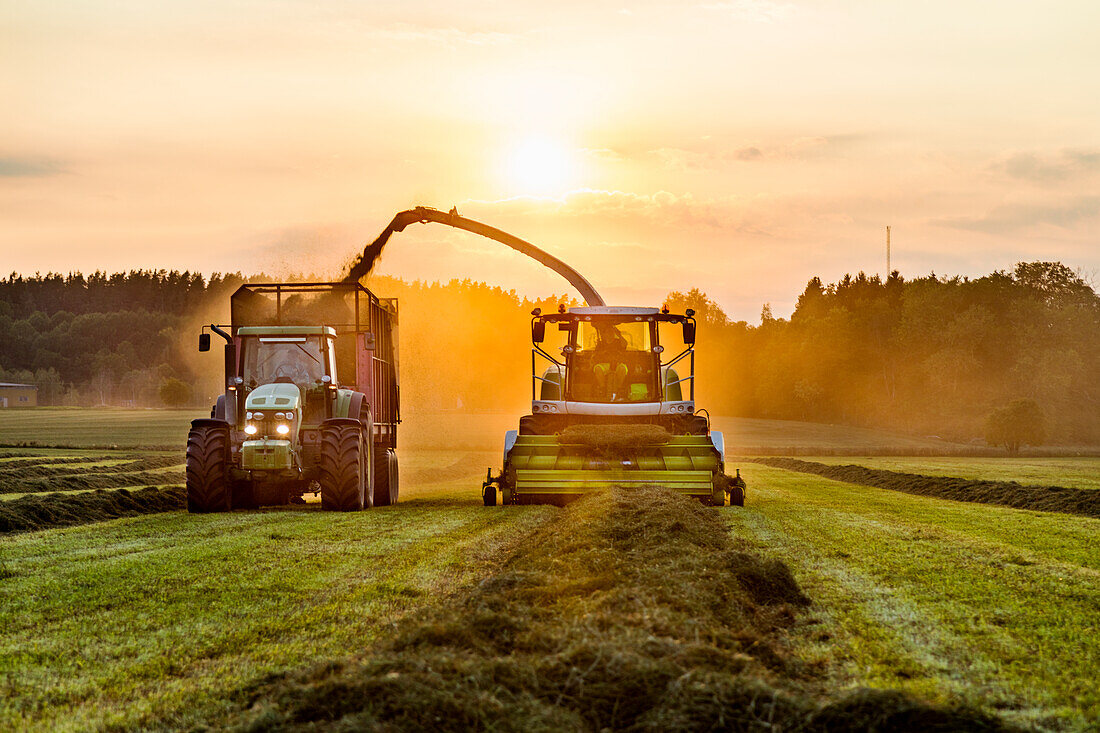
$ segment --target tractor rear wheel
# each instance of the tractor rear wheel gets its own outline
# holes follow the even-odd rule
[[[230,453],[228,426],[206,425],[199,427],[193,427],[189,432],[186,451],[186,483],[188,511],[193,513],[226,512],[232,509],[232,488],[228,473]]]
[[[374,506],[386,506],[397,503],[398,497],[398,470],[396,454],[393,450],[383,445],[376,445],[373,450],[374,466],[374,475],[373,502]]]
[[[370,506],[369,473],[370,467],[369,450],[365,444],[362,429],[356,425],[322,425],[321,431],[320,472],[321,502],[323,510],[344,511],[358,511]]]

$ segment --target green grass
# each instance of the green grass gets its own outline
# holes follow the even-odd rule
[[[796,650],[810,661],[821,660],[832,668],[838,685],[901,688],[934,700],[955,700],[1000,708],[1010,719],[1057,728],[1083,729],[1100,717],[1100,693],[1094,683],[1100,673],[1100,554],[1096,548],[1100,520],[936,500],[852,485],[761,466],[750,466],[742,472],[749,482],[748,507],[723,509],[736,536],[787,561],[815,603],[814,620],[796,640]]]
[[[162,514],[0,538],[0,729],[83,729],[167,719],[187,728],[190,710],[228,710],[227,694],[264,676],[357,652],[388,631],[388,620],[433,602],[492,570],[494,551],[514,542],[555,509],[484,510],[477,493],[486,466],[500,468],[500,446],[476,452],[460,442],[446,451],[401,450],[402,505],[350,515],[323,514],[313,507],[205,516]],[[790,564],[814,603],[810,618],[791,633],[794,650],[811,663],[822,663],[838,687],[900,687],[930,699],[999,707],[1009,718],[1056,729],[1083,729],[1100,715],[1100,645],[1100,520],[934,500],[748,464],[748,507],[722,509],[736,537]],[[143,423],[155,411],[0,411],[0,441],[35,440],[55,443],[82,430],[89,444],[119,443],[119,434],[154,444],[164,442]],[[877,458],[820,460],[926,473],[996,478],[1005,470],[1044,483],[1095,488],[1097,459],[978,459]],[[79,464],[55,464],[59,471],[119,459],[104,451],[21,449],[0,449],[0,462],[15,453],[85,459]],[[868,437],[798,423],[786,440],[830,441],[838,450]],[[745,434],[761,440],[790,424],[744,420]],[[3,432],[32,412],[38,421],[30,437]],[[185,428],[189,413],[161,416]]]
[[[857,464],[871,468],[927,475],[1002,481],[1015,481],[1022,484],[1056,486],[1085,489],[1100,489],[1100,457],[1052,458],[1019,457],[985,458],[931,457],[842,457],[830,456],[805,459],[828,464]]]
[[[409,490],[412,500],[394,507],[350,514],[321,513],[313,507],[203,516],[171,513],[0,538],[0,558],[8,576],[0,581],[0,729],[84,729],[112,724],[130,728],[150,716],[167,717],[186,727],[190,710],[209,710],[230,704],[225,695],[270,673],[308,666],[315,660],[342,657],[362,650],[398,616],[441,598],[488,571],[500,549],[522,536],[555,510],[536,507],[503,513],[479,506],[477,487],[462,479]]]
[[[18,444],[31,443],[80,447],[113,446],[124,447],[185,445],[191,419],[209,417],[209,410],[130,409],[112,408],[37,408],[0,411],[0,444]]]

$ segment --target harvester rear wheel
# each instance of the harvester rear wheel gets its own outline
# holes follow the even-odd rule
[[[194,513],[224,512],[232,510],[232,489],[228,473],[228,467],[230,454],[228,425],[206,425],[193,428],[189,432],[186,451],[186,483],[188,511]]]
[[[383,445],[376,445],[373,450],[374,466],[374,475],[373,502],[374,506],[386,506],[397,503],[398,495],[398,479],[396,455],[393,450]]]
[[[342,511],[358,511],[370,506],[370,491],[368,450],[364,442],[362,429],[356,424],[322,425],[321,431],[320,472],[321,502],[323,510]]]

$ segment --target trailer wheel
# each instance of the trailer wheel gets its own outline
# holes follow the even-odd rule
[[[322,509],[334,511],[358,511],[370,506],[368,450],[364,444],[362,429],[358,425],[339,424],[335,425],[321,425],[321,448],[319,465]]]
[[[396,504],[399,499],[399,490],[400,486],[399,477],[399,464],[397,454],[392,448],[389,452],[389,475],[390,485],[391,503]]]
[[[374,506],[388,506],[397,502],[398,494],[398,480],[396,455],[393,450],[383,445],[376,445],[373,450],[374,466],[374,486],[373,490]]]
[[[224,512],[232,510],[232,488],[228,474],[229,454],[229,426],[205,425],[191,428],[188,435],[186,453],[186,483],[188,511],[194,513]]]

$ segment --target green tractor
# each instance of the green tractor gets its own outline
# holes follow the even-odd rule
[[[256,283],[243,285],[232,295],[232,324],[228,327],[205,325],[199,339],[199,351],[210,351],[211,332],[225,339],[225,391],[212,407],[210,419],[193,420],[187,441],[186,478],[188,511],[194,512],[225,512],[233,509],[304,502],[306,493],[320,493],[322,510],[351,511],[392,504],[398,500],[397,426],[400,421],[397,361],[397,302],[379,298],[357,283]]]

